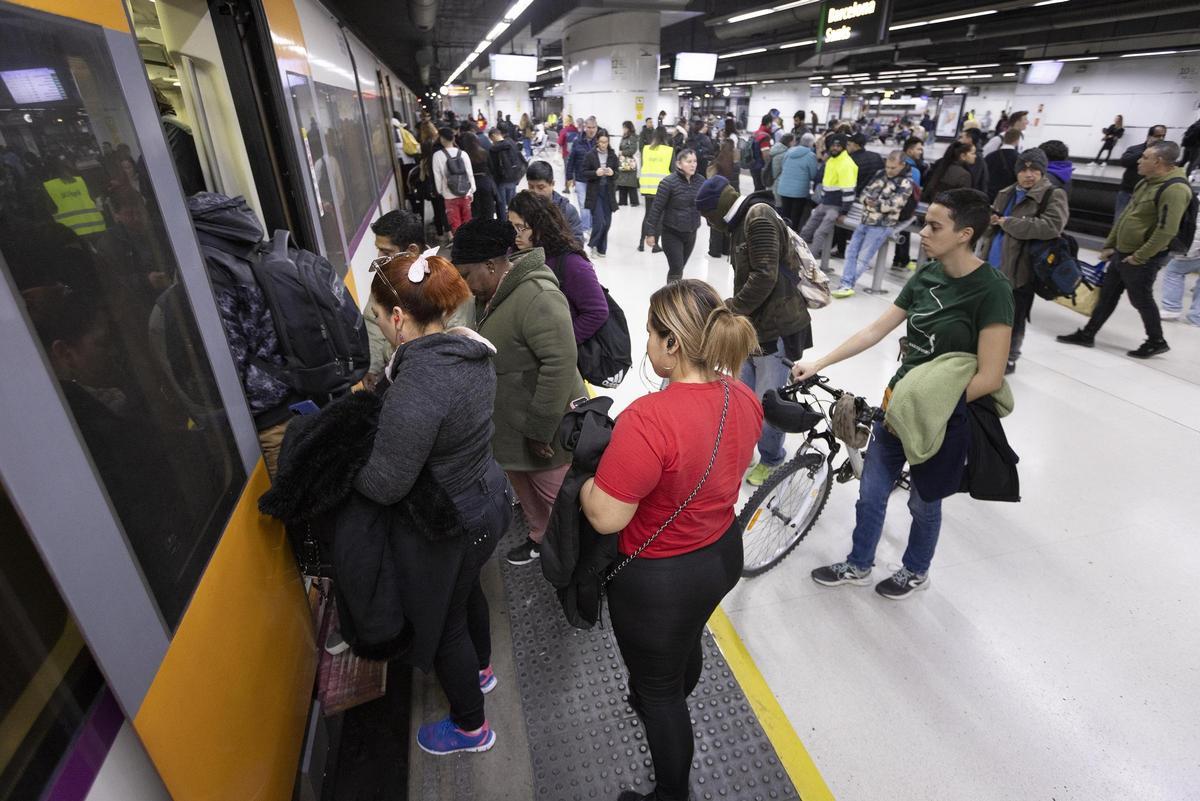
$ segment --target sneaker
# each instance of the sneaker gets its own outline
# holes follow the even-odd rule
[[[1006,364],[1005,375],[1010,375],[1015,373],[1016,369],[1016,361],[1008,361]]]
[[[855,295],[855,290],[852,288],[838,288],[831,292],[832,297],[837,298],[847,298]]]
[[[644,243],[638,245],[637,250],[639,252],[644,252],[645,248]]]
[[[658,253],[662,252],[662,248],[658,245],[657,244],[652,247],[652,253]]]
[[[1153,356],[1168,352],[1171,349],[1166,341],[1161,339],[1156,341],[1152,340],[1148,340],[1136,349],[1126,352],[1129,357],[1141,359],[1147,359]]]
[[[864,586],[870,583],[871,568],[860,569],[846,562],[841,562],[817,568],[811,572],[811,577],[816,583],[830,587],[848,584]]]
[[[350,647],[342,636],[339,628],[335,627],[330,630],[324,645],[325,652],[335,656],[344,652]]]
[[[911,272],[915,272],[918,266],[917,261],[913,260],[905,264],[905,269]]]
[[[479,676],[480,688],[483,694],[489,694],[497,685],[498,681],[494,673],[490,663],[487,667],[479,671]]]
[[[486,721],[478,732],[471,734],[459,729],[448,716],[439,721],[422,725],[419,729],[417,739],[419,747],[426,752],[435,755],[446,755],[461,752],[483,752],[492,748],[496,740],[496,736]]]
[[[1162,321],[1169,322],[1178,321],[1182,316],[1182,311],[1170,311],[1160,310],[1160,317]]]
[[[1094,339],[1093,335],[1088,334],[1082,329],[1080,329],[1071,334],[1057,336],[1056,339],[1059,343],[1078,345],[1089,348],[1094,347]]]
[[[876,585],[875,589],[877,593],[886,598],[893,600],[900,600],[905,598],[917,591],[927,589],[930,583],[927,574],[923,575],[917,574],[902,566],[897,572],[887,579]]]
[[[594,251],[593,255],[596,257],[602,258],[606,257],[606,253],[597,251]]]
[[[540,556],[540,545],[528,538],[524,542],[509,551],[506,555],[506,561],[513,565],[525,565],[539,558]]]
[[[780,465],[771,466],[759,462],[750,471],[746,478],[746,482],[752,486],[758,487],[763,485],[774,472],[778,469]]]

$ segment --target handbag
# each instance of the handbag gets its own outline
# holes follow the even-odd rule
[[[635,172],[637,168],[637,164],[635,159],[633,156],[623,155],[619,157],[619,171],[624,172]]]
[[[730,401],[730,387],[727,379],[720,379],[724,393],[724,401],[714,446],[707,467],[693,490],[655,532],[631,554],[627,556],[603,577],[600,583],[598,614],[602,611],[605,589],[615,576],[649,547],[681,514],[701,491],[714,466],[723,436]]]

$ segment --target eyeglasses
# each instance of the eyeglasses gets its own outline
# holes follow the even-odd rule
[[[379,276],[398,301],[400,297],[398,292],[387,277],[382,268],[388,264],[394,259],[401,254],[393,254],[391,255],[378,257],[371,262],[369,268],[369,272],[374,273]]]
[[[527,232],[531,230],[530,226],[525,224],[514,223],[510,223],[518,234]]]

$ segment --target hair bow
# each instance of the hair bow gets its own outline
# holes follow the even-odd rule
[[[440,248],[435,246],[426,250],[416,259],[411,263],[408,273],[408,280],[412,283],[419,283],[423,281],[426,276],[430,274],[430,268],[427,260],[432,256],[436,256]]]

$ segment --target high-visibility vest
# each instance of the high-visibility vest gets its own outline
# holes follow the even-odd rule
[[[642,148],[642,170],[640,178],[640,195],[653,195],[657,193],[660,182],[671,173],[674,149],[668,145],[662,145],[656,146],[648,145]]]
[[[86,184],[82,178],[76,176],[73,181],[68,182],[58,178],[43,182],[44,187],[56,207],[55,220],[71,229],[77,235],[87,235],[105,232],[106,228],[103,216],[91,197]]]

